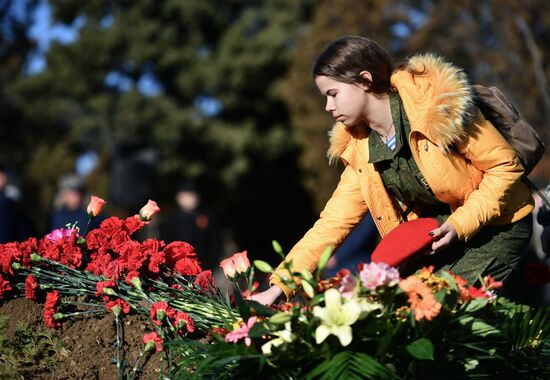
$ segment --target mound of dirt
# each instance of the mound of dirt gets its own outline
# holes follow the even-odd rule
[[[46,371],[42,370],[30,374],[27,368],[24,373],[18,373],[23,379],[83,379],[94,379],[107,380],[119,378],[116,364],[117,352],[115,344],[116,340],[116,329],[113,315],[109,313],[99,317],[80,317],[63,321],[61,327],[54,332],[63,342],[63,347],[55,353],[55,360],[57,364],[53,369]],[[42,321],[43,306],[30,300],[18,298],[0,304],[0,316],[10,317],[2,334],[7,339],[13,339],[18,324],[26,325],[37,330],[46,328]],[[121,316],[121,329],[120,334],[122,341],[120,357],[125,363],[126,373],[130,373],[140,353],[144,346],[142,340],[144,334],[154,330],[149,322],[137,315]],[[142,360],[138,379],[158,379],[163,369],[162,353],[150,352]]]

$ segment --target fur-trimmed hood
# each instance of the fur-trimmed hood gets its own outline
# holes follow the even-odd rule
[[[412,75],[407,69],[396,71],[391,78],[392,85],[397,89],[402,100],[412,131],[419,131],[438,146],[442,151],[447,152],[451,146],[464,138],[468,132],[468,126],[472,123],[475,113],[474,97],[466,76],[462,69],[446,61],[442,57],[432,54],[412,56],[408,62],[410,68],[422,74]],[[362,125],[349,128],[341,123],[337,123],[329,133],[330,141],[330,147],[327,154],[331,162],[341,156],[348,146],[351,139],[364,137],[368,132]]]

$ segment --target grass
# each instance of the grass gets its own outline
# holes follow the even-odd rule
[[[7,379],[26,378],[30,375],[45,372],[50,372],[56,367],[58,354],[65,344],[59,339],[51,329],[32,327],[22,323],[17,324],[13,337],[6,337],[5,332],[9,317],[5,316],[0,316],[0,380]]]

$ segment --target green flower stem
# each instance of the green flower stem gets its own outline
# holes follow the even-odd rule
[[[92,219],[92,217],[89,217],[87,223],[83,234],[82,235],[82,236],[86,236],[87,234],[88,229],[91,221]]]
[[[141,350],[138,358],[132,370],[131,380],[134,380],[136,377],[137,371],[139,367],[141,361],[145,354],[145,351]]]
[[[115,343],[117,355],[116,362],[118,377],[120,379],[122,379],[124,374],[123,371],[124,370],[122,366],[121,357],[120,350],[121,352],[121,344],[122,342],[120,336],[120,323],[119,319],[117,315],[115,315],[115,321],[116,337],[116,341]]]
[[[90,310],[86,311],[77,312],[67,313],[61,313],[63,318],[68,318],[76,316],[89,315],[96,315],[103,314],[106,312],[103,310]]]
[[[94,308],[98,310],[104,310],[104,307],[101,305],[97,303],[83,302],[67,300],[68,299],[62,299],[61,301],[62,305],[72,305],[77,306],[90,307]]]

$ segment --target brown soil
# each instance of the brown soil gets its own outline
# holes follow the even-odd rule
[[[101,317],[88,317],[63,321],[62,326],[55,332],[65,344],[54,357],[59,364],[52,371],[45,373],[27,373],[21,374],[21,379],[72,379],[86,380],[91,379],[107,380],[119,378],[115,362],[117,355],[115,346],[116,336],[114,318],[111,313]],[[121,357],[125,361],[127,366],[126,373],[130,373],[143,347],[142,338],[145,333],[154,331],[150,323],[137,315],[122,316],[121,325],[122,348]],[[7,339],[12,338],[18,323],[22,323],[38,329],[45,328],[41,318],[43,306],[27,299],[14,299],[0,305],[0,315],[9,317],[7,328],[2,332]],[[158,379],[164,366],[162,353],[153,352],[146,355],[140,366],[143,372],[136,378],[143,379]]]

